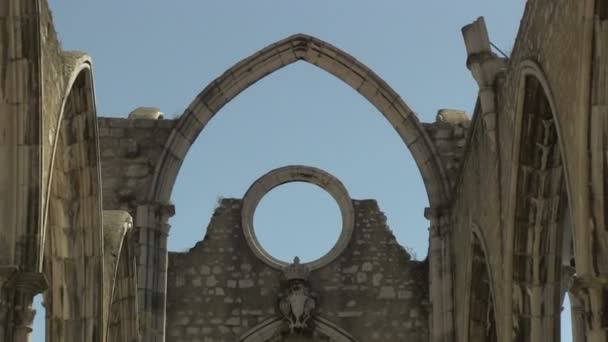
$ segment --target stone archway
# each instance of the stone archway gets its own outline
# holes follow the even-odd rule
[[[492,279],[490,272],[485,246],[477,232],[474,231],[472,235],[471,254],[471,283],[469,296],[468,325],[468,337],[467,341],[475,341],[494,342],[498,340],[495,310],[494,290],[492,284]]]
[[[298,61],[310,63],[337,77],[363,96],[382,113],[395,129],[411,153],[420,171],[427,193],[432,213],[442,212],[451,195],[450,183],[435,147],[416,115],[390,86],[370,69],[345,52],[321,40],[307,35],[297,34],[270,45],[237,63],[208,85],[193,101],[178,120],[157,162],[147,202],[138,206],[135,218],[136,231],[147,243],[140,246],[144,251],[139,252],[149,256],[154,254],[154,265],[140,265],[137,276],[143,280],[138,289],[143,299],[140,305],[142,335],[144,339],[160,338],[164,333],[166,297],[165,289],[167,248],[168,220],[174,211],[170,201],[172,190],[182,164],[190,148],[207,124],[221,108],[249,87],[266,76]],[[430,258],[433,270],[446,269],[444,257],[439,255]],[[440,226],[439,219],[433,218],[431,226]],[[431,239],[431,245],[439,243],[440,239]],[[431,247],[431,251],[438,251],[443,247]],[[452,299],[438,300],[433,302],[447,302]],[[445,312],[439,307],[436,312]],[[437,291],[437,296],[445,295]],[[444,325],[437,321],[436,326]]]
[[[85,57],[77,61],[67,88],[57,125],[54,149],[52,154],[47,206],[47,217],[42,234],[44,250],[42,269],[49,282],[49,287],[45,294],[44,303],[47,314],[47,342],[58,341],[64,342],[77,341],[103,341],[103,251],[100,176],[96,118],[91,68],[89,59]]]
[[[561,143],[559,123],[556,116],[556,109],[548,84],[538,66],[526,60],[522,65],[515,140],[517,144],[514,155],[512,192],[511,223],[510,236],[507,240],[508,248],[512,248],[512,254],[508,255],[507,270],[507,281],[512,282],[511,291],[506,291],[507,312],[509,325],[505,326],[505,331],[512,339],[520,341],[557,340],[559,335],[559,324],[561,304],[561,256],[564,212],[569,209],[567,205],[569,195],[567,171]]]
[[[237,63],[208,85],[193,101],[180,118],[168,141],[156,167],[154,178],[148,200],[154,203],[168,203],[180,167],[189,149],[206,125],[221,108],[249,87],[266,76],[298,61],[304,61],[316,66],[340,79],[357,91],[376,107],[393,126],[412,154],[421,173],[427,192],[431,207],[441,207],[450,196],[449,182],[434,146],[415,114],[392,88],[370,69],[342,50],[322,40],[303,34],[297,34],[270,45]]]

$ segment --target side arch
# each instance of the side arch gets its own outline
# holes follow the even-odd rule
[[[45,210],[45,218],[41,239],[44,254],[40,258],[42,271],[50,282],[44,297],[44,304],[47,315],[47,342],[102,341],[104,335],[103,322],[103,249],[100,174],[95,103],[90,58],[84,55],[66,54],[65,58],[71,69],[61,107],[50,165],[47,206]]]
[[[495,303],[495,290],[485,240],[481,231],[476,225],[472,228],[471,245],[471,282],[469,293],[467,329],[467,341],[474,341],[494,342],[498,340]]]
[[[298,61],[304,61],[316,66],[342,80],[363,96],[380,111],[392,125],[411,152],[421,173],[427,192],[431,207],[442,207],[450,196],[450,187],[443,167],[433,144],[415,114],[391,87],[370,69],[343,51],[321,40],[307,35],[297,34],[275,43],[244,59],[233,66],[212,82],[201,92],[184,112],[172,133],[158,162],[149,196],[150,201],[154,203],[169,203],[171,192],[181,165],[190,147],[212,117],[226,104],[247,88],[268,75],[288,65]]]
[[[550,86],[540,66],[535,61],[525,60],[517,68],[517,104],[514,125],[513,163],[507,226],[508,230],[505,278],[507,282],[505,294],[506,311],[505,328],[506,338],[521,341],[553,340],[558,338],[561,306],[561,268],[563,224],[564,212],[569,211],[570,185],[566,156],[564,151],[558,112]]]

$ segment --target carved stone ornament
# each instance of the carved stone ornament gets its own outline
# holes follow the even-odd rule
[[[293,263],[284,268],[283,273],[287,281],[286,289],[279,297],[279,309],[288,326],[288,333],[304,333],[313,331],[312,321],[313,312],[316,306],[316,301],[313,294],[311,293],[308,281],[308,276],[310,272],[306,266],[301,264],[299,258],[295,257]]]

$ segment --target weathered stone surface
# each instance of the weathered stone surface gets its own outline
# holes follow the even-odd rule
[[[227,103],[260,78],[302,59],[339,78],[370,101],[394,127],[411,152],[421,172],[429,196],[430,244],[428,261],[414,262],[394,241],[374,201],[355,201],[356,222],[351,242],[338,258],[309,274],[310,289],[314,290],[316,340],[358,341],[556,341],[563,294],[568,291],[574,311],[574,341],[607,341],[606,308],[608,304],[607,159],[608,151],[608,7],[603,0],[528,0],[515,45],[508,58],[494,51],[483,18],[463,28],[468,67],[479,88],[478,103],[470,121],[461,111],[440,110],[434,123],[421,124],[402,98],[370,69],[335,46],[309,35],[297,34],[280,41],[237,63],[196,97],[181,117],[163,121],[159,108],[141,107],[130,114],[128,119],[96,118],[90,57],[83,53],[62,51],[46,0],[0,0],[0,241],[0,341],[27,341],[31,328],[33,295],[44,291],[48,333],[47,341],[206,341],[233,341],[250,331],[243,341],[278,341],[270,332],[283,324],[277,312],[277,291],[282,288],[281,273],[256,258],[245,242],[240,229],[240,200],[225,200],[211,221],[206,239],[186,253],[167,254],[168,221],[174,211],[170,201],[172,187],[190,147],[210,119]],[[134,219],[134,230],[125,233],[108,219],[102,227],[102,208],[127,211]],[[282,340],[307,340],[294,336]]]
[[[382,331],[383,340],[397,340],[399,336],[408,336],[410,341],[428,341],[428,316],[427,263],[413,260],[397,242],[387,226],[385,217],[374,200],[353,201],[356,219],[352,240],[346,250],[335,260],[323,267],[310,273],[310,288],[315,293],[316,303],[315,314],[325,318],[348,332],[360,341],[371,340],[373,331]],[[199,331],[207,331],[205,337],[214,340],[235,340],[262,321],[281,315],[277,307],[280,290],[285,281],[281,272],[267,265],[254,255],[246,242],[241,225],[241,200],[224,199],[211,218],[205,238],[186,253],[169,253],[167,300],[167,334],[177,339],[187,339],[196,335],[193,326]]]
[[[137,203],[145,203],[149,188],[154,176],[153,171],[162,150],[175,124],[172,120],[123,119],[117,118],[99,118],[98,122],[101,160],[105,209],[126,210],[134,216]]]

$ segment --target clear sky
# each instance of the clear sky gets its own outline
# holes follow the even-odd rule
[[[178,116],[207,84],[241,59],[276,41],[296,33],[313,35],[344,50],[368,66],[394,88],[424,123],[434,121],[437,110],[444,108],[462,109],[471,114],[476,99],[477,87],[465,65],[466,54],[460,28],[481,16],[485,17],[492,41],[504,51],[511,51],[526,1],[468,0],[389,1],[317,0],[298,1],[108,0],[49,0],[64,49],[84,50],[93,57],[97,108],[100,116],[124,117],[137,106],[157,106],[169,117]],[[348,86],[316,67],[300,62],[270,75],[245,91],[221,110],[200,135],[183,165],[173,193],[176,215],[171,221],[170,250],[185,251],[201,239],[218,199],[224,197],[241,197],[255,179],[274,168],[290,164],[306,164],[324,169],[341,179],[354,199],[372,198],[377,200],[399,242],[421,259],[426,257],[428,245],[428,223],[422,213],[428,202],[421,177],[410,154],[391,126],[375,108]],[[263,199],[255,218],[256,231],[267,250],[276,257],[289,261],[297,254],[307,261],[328,252],[339,233],[340,220],[337,207],[328,195],[312,185],[297,183],[278,187]],[[35,333],[33,341],[43,341],[42,334]],[[38,317],[36,328],[42,325]]]

